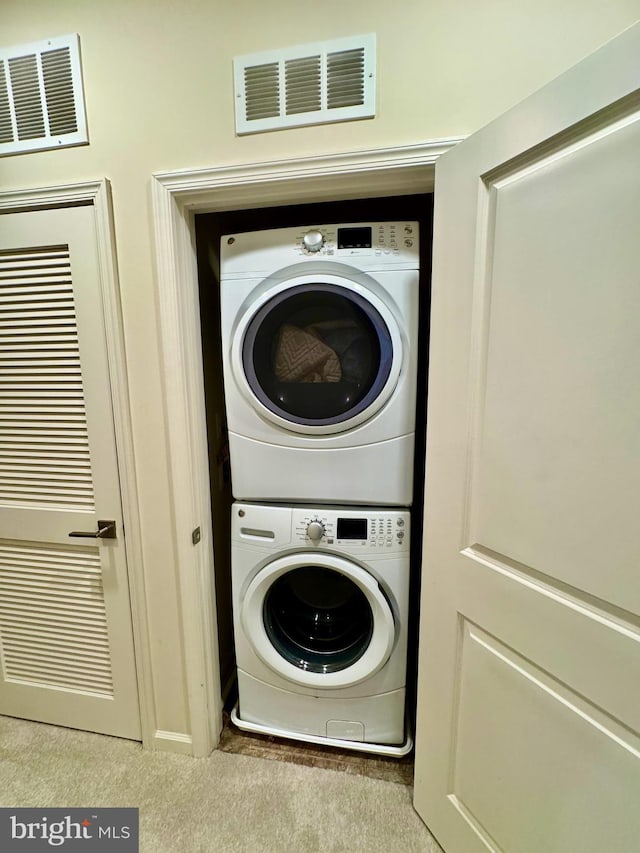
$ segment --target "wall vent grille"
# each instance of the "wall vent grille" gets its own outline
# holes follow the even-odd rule
[[[366,35],[310,44],[238,57],[234,61],[234,75],[237,134],[246,134],[299,126],[375,117],[375,80],[376,46],[375,33]]]
[[[0,154],[12,154],[88,143],[80,61],[79,39],[76,33],[29,44],[0,49]]]

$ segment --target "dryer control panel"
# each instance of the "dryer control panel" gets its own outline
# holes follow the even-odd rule
[[[313,255],[319,257],[333,256],[339,258],[346,256],[384,256],[398,258],[405,252],[411,253],[418,248],[418,226],[416,222],[382,222],[373,224],[335,225],[326,225],[302,229],[296,236],[295,249],[302,255]]]
[[[361,270],[417,269],[419,265],[419,225],[418,221],[398,220],[394,221],[324,224],[311,223],[300,226],[226,235],[221,238],[220,256],[222,279],[240,277],[252,273],[263,275],[299,263],[309,263],[313,261],[330,261],[354,266]]]
[[[292,514],[292,538],[294,542],[306,545],[319,546],[330,546],[339,550],[378,552],[409,550],[409,534],[410,516],[408,511],[393,511],[382,509],[381,511],[319,508],[317,509],[293,509]]]

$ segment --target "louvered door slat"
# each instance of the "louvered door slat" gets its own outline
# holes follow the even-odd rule
[[[31,506],[39,502],[43,506],[69,506],[93,510],[94,504],[91,469],[87,467],[88,442],[83,384],[79,368],[79,349],[68,248],[60,245],[52,252],[50,247],[21,252],[3,252],[0,256],[0,352],[1,364],[12,364],[17,352],[33,355],[37,349],[38,359],[12,376],[10,367],[0,371],[0,424],[6,429],[0,436],[0,447],[6,440],[16,448],[21,445],[24,429],[56,427],[59,435],[80,439],[87,456],[80,464],[68,459],[64,472],[43,460],[34,470],[28,449],[22,456],[17,449],[11,461],[0,455],[0,502],[12,504],[28,501]],[[50,275],[43,256],[56,258],[55,263],[63,268],[67,281],[62,285]],[[64,296],[64,308],[47,305],[50,296],[58,300]],[[35,263],[41,271],[37,285],[31,277]],[[45,374],[40,372],[39,364],[44,359],[48,364]],[[8,265],[11,271],[11,278],[1,277]]]
[[[0,375],[17,376],[34,374],[39,375],[49,375],[58,376],[62,360],[64,362],[65,370],[65,375],[73,376],[80,375],[80,363],[78,359],[64,354],[59,354],[57,358],[40,358],[36,356],[29,358],[26,353],[22,353],[20,357],[12,356],[0,358]]]
[[[0,331],[0,345],[8,346],[9,345],[17,351],[38,352],[44,352],[50,347],[54,347],[57,351],[66,350],[77,352],[77,337],[73,332],[63,333],[56,331],[41,330],[33,329],[28,340],[16,334],[12,334],[7,330]]]
[[[37,631],[34,627],[33,631],[27,631],[23,625],[20,630],[5,628],[3,634],[12,644],[16,648],[25,651],[31,648],[46,651],[52,648],[59,649],[63,657],[68,653],[69,641],[75,639],[73,632],[66,633],[58,629],[55,631]],[[91,637],[86,635],[82,649],[75,649],[69,653],[81,660],[90,659],[95,657],[105,661],[109,660],[109,653],[97,642],[93,642]]]
[[[13,489],[26,493],[31,492],[34,499],[38,499],[39,495],[43,488],[56,488],[62,492],[66,489],[72,492],[71,497],[76,498],[82,495],[89,495],[93,492],[90,474],[83,479],[79,484],[68,485],[68,475],[65,474],[45,477],[40,473],[18,470],[16,474],[7,476],[3,490]]]
[[[25,558],[21,559],[18,553],[14,552],[13,558],[9,564],[2,561],[1,565],[5,568],[9,565],[15,578],[36,579],[40,576],[51,578],[56,578],[62,583],[67,582],[69,578],[68,571],[69,566],[73,566],[73,577],[69,582],[75,584],[79,578],[85,583],[101,585],[101,578],[96,576],[80,562],[74,565],[72,561],[65,561],[64,569],[59,568],[59,559],[48,561],[41,556],[31,553]]]
[[[46,647],[50,646],[67,648],[70,643],[75,643],[81,638],[87,654],[94,654],[102,658],[107,658],[108,654],[101,640],[85,632],[80,632],[72,630],[65,630],[59,627],[54,631],[45,626],[25,624],[9,626],[5,626],[3,630],[3,636],[12,640],[23,647],[31,645]]]
[[[0,441],[0,456],[16,464],[16,451],[20,454],[28,454],[29,459],[22,464],[28,464],[32,461],[47,459],[50,465],[77,465],[84,467],[89,465],[89,457],[86,451],[77,450],[73,445],[63,444],[56,447],[41,446],[37,441],[31,443],[27,441],[17,444]]]
[[[38,305],[24,303],[19,305],[4,306],[0,311],[0,329],[12,328],[16,330],[27,327],[34,330],[36,334],[43,330],[37,327],[48,329],[55,325],[57,331],[68,327],[75,328],[75,315],[72,307],[60,306],[52,306],[48,309],[43,309]],[[23,319],[24,311],[28,311],[28,316]]]
[[[7,681],[28,682],[101,693],[111,694],[113,688],[100,560],[97,547],[60,547],[6,542],[0,545],[0,634],[2,638],[3,664]],[[91,649],[86,644],[87,636],[91,637]]]
[[[46,609],[53,611],[75,613],[77,608],[81,607],[86,615],[93,615],[99,618],[104,614],[104,605],[101,599],[94,601],[88,593],[89,589],[78,594],[72,585],[67,588],[58,580],[53,584],[46,584],[34,582],[30,583],[23,580],[19,582],[15,579],[11,582],[5,578],[3,582],[3,598],[8,605],[13,601],[22,603],[28,595],[33,602],[39,601],[39,610],[44,613]]]
[[[12,402],[4,401],[1,407],[0,422],[6,425],[10,423],[31,426],[38,424],[45,427],[52,426],[62,430],[64,423],[67,423],[70,430],[86,429],[85,425],[86,421],[84,411],[74,411],[71,405],[55,406],[47,406],[41,401],[31,401],[32,405],[37,408],[29,409],[29,404],[16,401]]]
[[[75,608],[70,605],[66,607],[59,603],[51,601],[44,596],[35,596],[28,598],[23,594],[13,596],[6,593],[0,606],[0,614],[19,616],[20,622],[31,621],[37,624],[61,624],[101,632],[105,619],[105,615],[103,611],[86,608],[84,601],[80,606]],[[4,616],[0,615],[0,625]]]
[[[18,431],[15,420],[6,425],[0,421],[0,442],[8,437],[10,441],[14,438],[17,430],[22,440],[32,439],[41,443],[46,437],[54,445],[58,447],[69,444],[81,447],[86,445],[86,438],[84,434],[84,430],[80,430],[75,433],[71,430],[57,429],[55,424],[43,424],[38,427],[29,422],[20,422]]]
[[[43,503],[39,500],[36,492],[31,492],[25,487],[19,490],[12,490],[8,487],[0,491],[0,500],[4,502],[12,502],[28,508],[41,508]],[[74,496],[76,495],[67,498],[68,509],[73,509],[82,510],[83,505],[86,501],[86,495]]]

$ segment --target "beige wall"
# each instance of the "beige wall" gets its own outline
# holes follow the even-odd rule
[[[150,174],[157,171],[257,161],[413,143],[471,133],[640,18],[640,0],[406,0],[394,3],[371,0],[326,0],[313,6],[286,0],[217,0],[0,0],[0,43],[7,46],[73,32],[80,33],[91,145],[0,159],[0,188],[26,188],[107,177],[112,184],[143,531],[143,544],[157,672],[155,697],[160,730],[187,731],[179,621],[176,605],[176,579],[169,520],[168,481],[161,372],[159,362],[150,201]],[[239,54],[375,30],[378,38],[378,117],[373,120],[236,138],[234,134],[231,57]]]

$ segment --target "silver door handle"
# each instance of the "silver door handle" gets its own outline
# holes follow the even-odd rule
[[[98,530],[94,532],[73,531],[68,534],[71,537],[81,537],[93,538],[116,539],[116,522],[113,520],[98,520]]]

